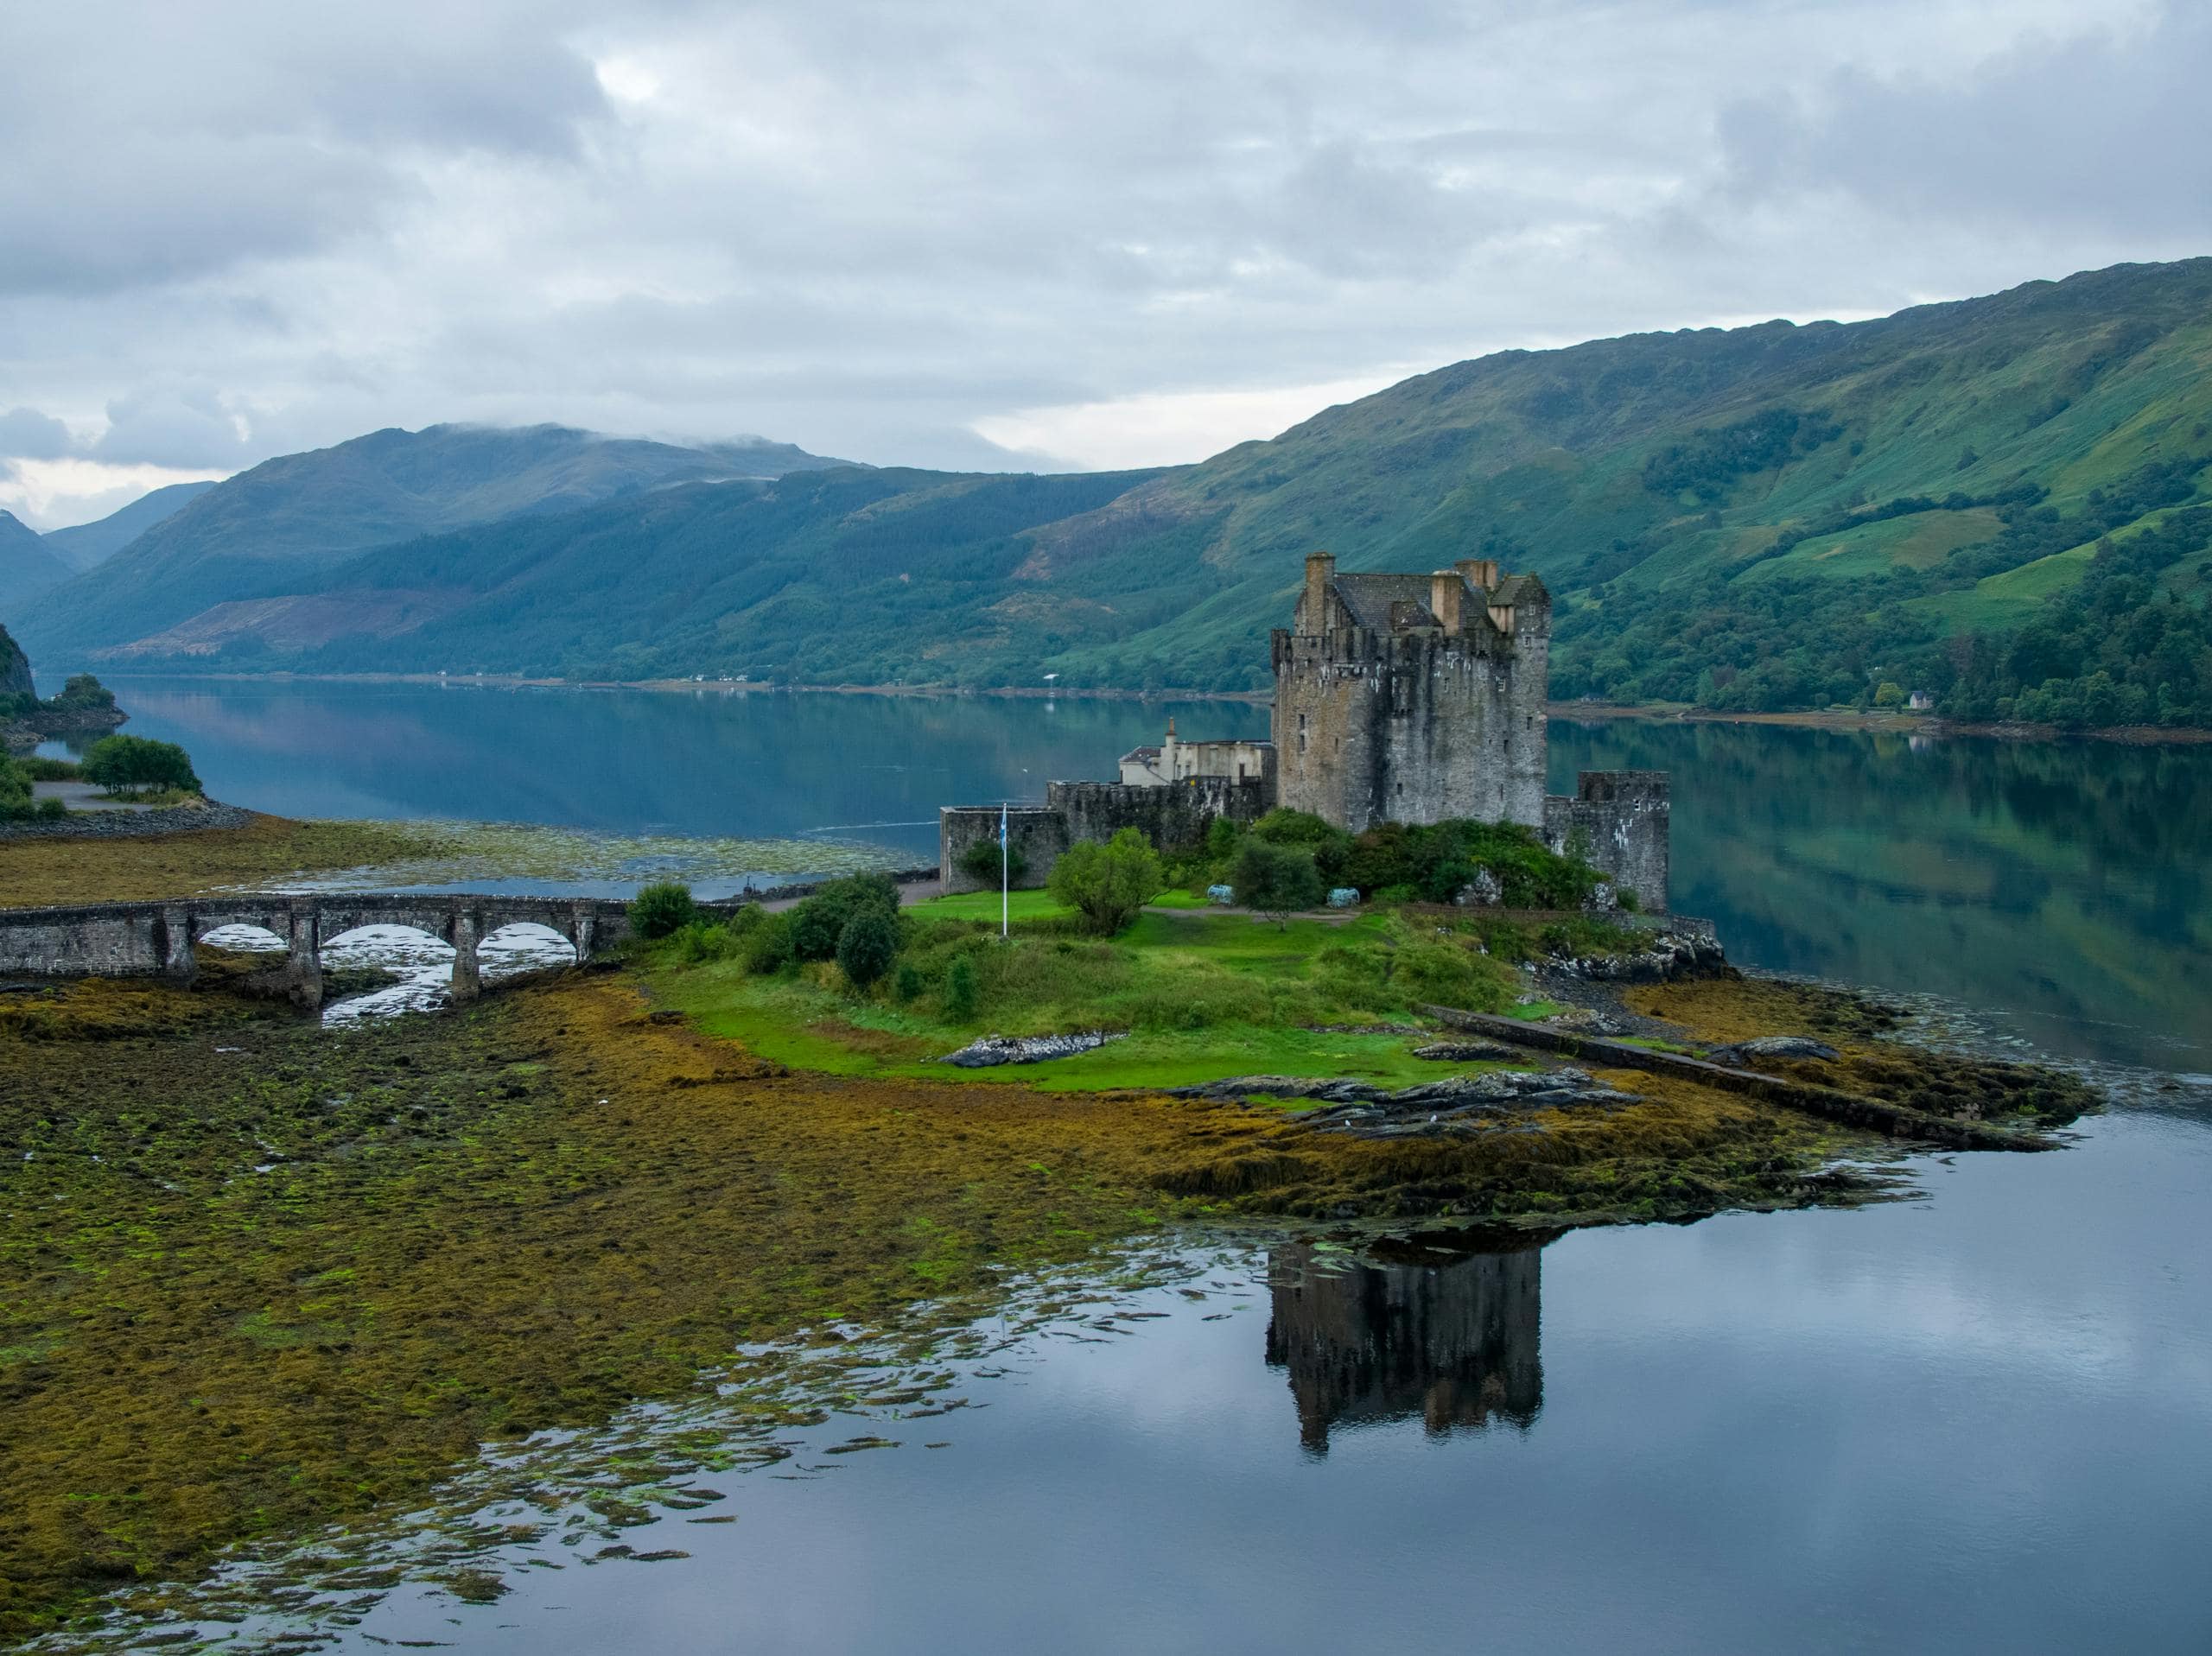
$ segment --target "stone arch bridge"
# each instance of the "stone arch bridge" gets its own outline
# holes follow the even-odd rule
[[[194,946],[218,928],[238,925],[264,929],[289,944],[283,977],[292,1000],[304,1007],[320,1006],[322,993],[320,953],[322,943],[363,927],[385,925],[422,931],[454,947],[451,999],[468,1001],[480,992],[478,946],[495,932],[515,924],[543,925],[570,942],[580,964],[631,935],[627,904],[625,900],[499,895],[339,892],[310,896],[244,895],[0,911],[0,973],[51,977],[153,976],[188,981],[195,973]],[[741,902],[700,904],[708,917],[734,914]]]

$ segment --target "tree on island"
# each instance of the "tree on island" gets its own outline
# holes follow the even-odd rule
[[[1230,882],[1238,904],[1275,919],[1279,925],[1286,924],[1288,914],[1319,906],[1325,898],[1324,885],[1312,853],[1249,836],[1238,849]]]
[[[842,930],[836,949],[836,962],[849,982],[856,989],[866,990],[883,977],[895,962],[901,942],[896,915],[873,904],[856,910]]]
[[[1047,883],[1052,898],[1080,911],[1086,929],[1102,936],[1120,933],[1166,885],[1161,862],[1151,844],[1138,829],[1125,827],[1103,845],[1090,841],[1077,841],[1055,862]]]
[[[170,791],[196,795],[202,788],[185,750],[176,744],[127,735],[111,735],[97,741],[87,750],[79,769],[85,778],[111,791]]]

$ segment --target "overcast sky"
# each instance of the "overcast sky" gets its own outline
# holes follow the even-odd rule
[[[1866,315],[2117,262],[2212,252],[2212,8],[2200,0],[1648,0],[1637,4],[1002,0],[570,4],[563,0],[153,0],[0,5],[0,503],[41,529],[101,515],[158,482],[213,475],[387,425],[547,420],[677,438],[756,433],[877,464],[1104,467],[1197,459],[1418,371],[1488,351],[1672,326]]]

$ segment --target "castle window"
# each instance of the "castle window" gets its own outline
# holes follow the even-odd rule
[[[1299,725],[1297,735],[1299,750],[1302,752],[1306,751],[1307,745],[1308,714],[1301,712],[1299,715]]]

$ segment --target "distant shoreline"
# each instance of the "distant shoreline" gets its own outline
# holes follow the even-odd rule
[[[734,695],[775,694],[874,695],[935,699],[986,698],[1046,701],[1215,701],[1266,706],[1272,694],[1166,688],[1153,691],[1093,687],[1002,687],[970,688],[942,685],[797,684],[678,678],[583,681],[497,674],[374,673],[332,674],[264,673],[114,672],[112,679],[189,677],[235,683],[329,682],[410,684],[505,689],[625,690]],[[1935,737],[1980,737],[2018,741],[2097,740],[2133,746],[2212,744],[2212,729],[2146,726],[2081,728],[2011,721],[1960,722],[1923,713],[1841,709],[1770,712],[1715,710],[1667,704],[1644,705],[1553,701],[1546,704],[1548,718],[1567,720],[1749,724],[1842,731],[1866,731]]]

